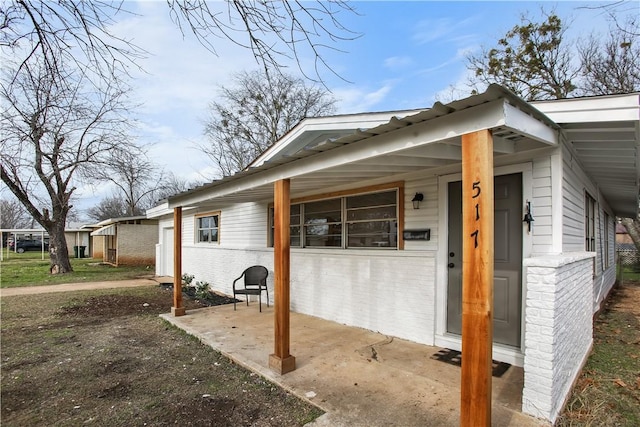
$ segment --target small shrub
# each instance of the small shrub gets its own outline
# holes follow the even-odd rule
[[[195,277],[194,275],[189,275],[191,274],[184,273],[181,277],[182,281],[182,285],[183,291],[187,289],[186,288],[190,287]]]
[[[197,281],[195,285],[195,294],[196,298],[201,299],[207,299],[210,293],[209,290],[209,283],[205,281],[203,282]]]

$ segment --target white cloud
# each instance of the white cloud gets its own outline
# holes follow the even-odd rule
[[[475,22],[477,21],[477,17],[473,16],[468,18],[457,20],[450,18],[428,19],[420,21],[415,25],[415,29],[412,38],[418,45],[440,41],[454,41],[458,40],[462,37],[474,37],[463,33],[474,26]]]
[[[354,87],[340,88],[333,91],[334,95],[339,99],[339,109],[338,113],[342,114],[368,112],[377,110],[376,106],[382,103],[386,97],[392,90],[395,82],[389,81],[384,83],[381,87],[371,90],[360,87]]]
[[[218,87],[229,83],[233,73],[243,70],[256,68],[257,64],[250,51],[243,49],[223,38],[215,39],[216,56],[199,43],[193,34],[185,32],[184,36],[169,16],[169,10],[165,2],[139,1],[134,4],[136,14],[127,16],[112,27],[114,33],[127,38],[148,52],[148,56],[138,62],[144,71],[134,71],[134,92],[131,97],[141,103],[138,113],[138,127],[135,132],[140,143],[149,145],[149,156],[161,168],[171,171],[180,177],[190,180],[214,176],[210,162],[196,147],[204,138],[201,118],[206,116],[208,104],[216,98]],[[208,3],[209,8],[225,7],[223,3]]]
[[[430,100],[431,104],[437,101],[445,104],[456,100],[468,97],[471,93],[471,88],[468,86],[473,74],[470,70],[464,69],[453,82],[446,87],[439,90],[434,93]]]
[[[386,68],[394,69],[403,68],[407,67],[413,64],[412,58],[405,56],[396,56],[390,57],[385,59],[383,63]]]

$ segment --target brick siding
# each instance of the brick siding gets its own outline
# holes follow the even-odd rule
[[[526,413],[554,422],[563,407],[571,388],[587,358],[592,345],[593,288],[592,267],[594,253],[568,253],[525,259],[527,286],[526,291],[524,369],[525,373],[522,410]]]

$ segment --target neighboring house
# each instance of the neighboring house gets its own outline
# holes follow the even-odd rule
[[[78,227],[70,229],[65,229],[65,236],[69,253],[73,257],[83,257],[91,257],[92,250],[91,235],[90,237],[91,230],[83,227]],[[85,248],[79,250],[75,248]]]
[[[631,237],[628,233],[625,227],[621,224],[616,224],[616,250],[618,258],[617,262],[623,267],[630,267],[636,270],[640,269],[640,256],[634,243]],[[622,275],[620,279],[624,276]]]
[[[96,229],[91,232],[93,243],[93,258],[102,258],[103,262],[115,265],[155,265],[155,248],[158,241],[158,219],[149,219],[145,216],[135,216],[109,219],[102,221],[92,226]]]
[[[79,226],[73,225],[73,226],[65,229],[65,237],[66,239],[68,252],[71,257],[76,257],[80,255],[79,251],[76,255],[75,246],[84,246],[88,249],[85,253],[85,257],[89,256],[91,244],[90,239],[90,230]],[[6,241],[5,236],[13,241],[24,239],[32,239],[48,241],[49,237],[47,232],[43,229],[4,229],[0,231],[3,236],[3,242]]]
[[[624,225],[617,223],[615,228],[616,234],[616,243],[619,247],[619,245],[624,245],[628,247],[631,246],[635,249],[635,246],[631,237],[628,233]]]
[[[499,86],[491,86],[485,93],[423,110],[349,115],[305,119],[240,173],[174,196],[146,214],[159,220],[156,274],[165,275],[183,271],[211,284],[215,290],[231,294],[233,280],[247,267],[258,263],[268,267],[270,288],[281,262],[274,262],[274,199],[290,184],[290,310],[422,343],[460,350],[461,345],[462,221],[462,136],[491,130],[493,142],[495,202],[494,359],[524,367],[523,412],[554,422],[592,346],[592,318],[615,283],[615,217],[635,217],[638,210],[639,93],[528,103]],[[181,251],[180,265],[174,271],[174,253]],[[534,222],[522,222],[528,212]]]

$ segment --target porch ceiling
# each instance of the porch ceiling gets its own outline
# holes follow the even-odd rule
[[[431,170],[461,163],[461,135],[482,129],[491,129],[494,137],[494,155],[498,157],[556,144],[559,127],[545,116],[501,87],[490,87],[485,93],[444,105],[437,103],[430,109],[401,118],[393,117],[383,124],[335,138],[318,139],[316,144],[306,143],[297,150],[284,152],[271,158],[258,166],[169,199],[169,207],[208,204],[215,200],[215,204],[270,200],[273,196],[273,183],[280,179],[291,179],[291,198],[355,185],[353,183],[390,179],[402,179],[402,176],[413,172]]]
[[[273,196],[273,182],[282,179],[291,179],[291,198],[354,187],[355,183],[401,180],[407,175],[417,171],[438,173],[454,170],[461,162],[461,135],[482,129],[492,129],[496,164],[500,159],[557,144],[559,133],[571,146],[576,160],[593,180],[616,215],[634,217],[638,210],[638,193],[640,178],[638,96],[630,96],[580,99],[528,104],[502,87],[492,85],[486,92],[444,105],[437,102],[429,109],[402,117],[392,117],[380,124],[380,117],[376,116],[377,123],[368,128],[345,132],[355,121],[350,118],[339,134],[331,133],[330,124],[314,125],[307,136],[302,128],[282,150],[270,153],[253,167],[223,179],[169,198],[167,207],[204,205],[271,200]]]
[[[564,133],[567,139],[571,143],[578,161],[589,176],[593,179],[606,200],[617,216],[635,218],[638,211],[638,195],[640,175],[640,160],[638,147],[639,137],[638,121],[627,121],[623,122],[605,122],[570,124],[563,125]]]

